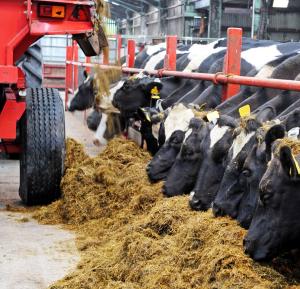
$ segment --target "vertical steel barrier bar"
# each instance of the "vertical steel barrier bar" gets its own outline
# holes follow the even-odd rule
[[[176,63],[177,57],[176,53],[177,49],[177,36],[167,36],[166,39],[166,53],[164,65],[164,68],[168,70],[175,71],[176,71]]]
[[[223,72],[227,75],[235,75],[239,76],[241,68],[241,56],[242,40],[242,36],[243,30],[240,28],[228,28],[227,33],[227,52],[224,61],[224,67]],[[240,84],[232,84],[228,83],[225,85],[223,85],[222,101],[224,101],[236,94],[240,91]]]
[[[72,84],[72,65],[67,63],[66,64],[66,68],[65,72],[66,76],[65,79],[65,109],[67,112],[68,108],[68,99],[69,89],[71,88]],[[66,49],[66,60],[68,61],[72,61],[72,48],[71,46],[67,46]]]
[[[73,66],[72,64],[73,72],[73,94],[74,94],[78,87],[78,73],[79,69],[78,66]],[[78,62],[79,51],[78,50],[78,45],[75,40],[74,42],[73,40],[72,44],[73,50],[73,61]]]
[[[120,65],[121,63],[121,58],[122,42],[122,38],[120,34],[117,34],[116,38],[117,44],[117,61]]]
[[[131,39],[128,40],[127,55],[127,67],[132,68],[134,67],[135,61],[135,54],[136,44],[135,40]]]
[[[88,74],[90,74],[92,70],[91,71],[91,67],[86,67],[85,69]],[[90,64],[91,62],[91,57],[86,57],[86,63]]]

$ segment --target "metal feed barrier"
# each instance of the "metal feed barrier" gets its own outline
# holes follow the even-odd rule
[[[68,93],[78,87],[78,78],[73,76],[78,76],[78,67],[85,67],[88,71],[97,66],[104,70],[113,68],[120,69],[123,73],[128,74],[140,73],[144,71],[151,75],[160,77],[167,76],[173,76],[190,79],[210,81],[216,84],[223,85],[222,101],[224,101],[228,99],[239,92],[241,85],[287,90],[300,91],[300,81],[276,79],[260,79],[253,77],[240,76],[241,64],[242,32],[242,28],[228,28],[227,35],[227,52],[224,61],[224,70],[215,74],[187,72],[176,71],[176,60],[177,36],[166,36],[166,54],[164,68],[160,70],[146,71],[142,69],[134,68],[136,43],[131,39],[128,40],[127,51],[127,67],[113,66],[108,64],[108,58],[104,59],[103,64],[98,64],[90,63],[89,59],[84,63],[78,61],[76,46],[67,48],[66,90],[65,100],[68,101]]]

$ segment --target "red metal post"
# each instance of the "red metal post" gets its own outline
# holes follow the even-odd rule
[[[164,68],[168,70],[176,71],[176,63],[177,57],[176,53],[177,47],[177,36],[167,36],[166,41],[167,46],[166,47],[166,54],[165,59]]]
[[[117,62],[120,63],[121,63],[121,58],[122,42],[122,38],[120,34],[117,34],[116,38],[117,44]]]
[[[72,64],[69,64],[68,61],[72,61],[72,57],[73,53],[71,52],[73,51],[71,46],[67,46],[66,49],[66,59],[67,61],[66,66],[66,70],[65,87],[65,109],[67,112],[68,108],[68,98],[69,90],[72,86]]]
[[[86,67],[85,69],[88,74],[92,73],[91,72],[91,67]],[[91,57],[86,57],[86,63],[90,64],[91,62]]]
[[[227,75],[235,75],[239,76],[241,68],[241,59],[242,37],[243,32],[241,28],[228,28],[227,33],[227,53],[225,57],[224,64],[224,73]],[[228,84],[223,86],[223,91],[222,100],[224,101],[228,99],[239,92],[240,88],[240,85],[232,84],[228,83]]]
[[[73,94],[78,87],[78,66],[73,66],[72,64],[73,76]],[[78,61],[79,53],[78,49],[78,45],[76,41],[73,41],[72,43],[73,61],[77,62]]]
[[[135,61],[135,54],[136,44],[135,40],[129,39],[127,45],[127,67],[132,68],[134,67]]]

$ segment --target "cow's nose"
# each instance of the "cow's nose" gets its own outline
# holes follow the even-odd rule
[[[251,242],[246,236],[243,240],[243,242],[244,252],[248,255],[250,254],[251,250]]]
[[[213,213],[215,217],[221,217],[225,215],[225,213],[223,209],[216,203],[213,203],[212,206]]]
[[[170,197],[169,191],[167,187],[164,185],[163,184],[162,191],[163,195],[166,197]]]
[[[150,164],[149,163],[146,167],[146,172],[148,173],[149,172],[151,168]]]
[[[189,202],[189,204],[191,208],[192,209],[197,211],[201,210],[202,206],[202,204],[201,200],[200,200],[196,198],[195,197],[195,192],[191,192]]]

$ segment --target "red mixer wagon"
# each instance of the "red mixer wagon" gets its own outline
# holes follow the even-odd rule
[[[20,160],[20,186],[19,193],[23,202],[28,205],[48,203],[59,197],[61,178],[64,170],[65,140],[64,109],[58,90],[39,87],[34,87],[29,75],[18,63],[32,44],[45,35],[71,34],[77,41],[87,56],[92,56],[100,53],[100,32],[96,32],[94,25],[97,16],[94,1],[84,1],[58,0],[54,1],[36,0],[0,0],[0,152],[16,155]],[[30,56],[38,58],[33,48]],[[31,67],[31,74],[36,72]]]

